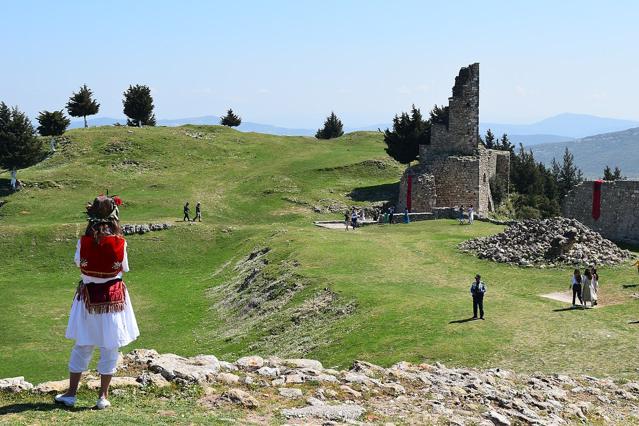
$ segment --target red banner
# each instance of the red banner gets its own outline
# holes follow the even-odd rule
[[[593,184],[593,188],[592,211],[592,216],[595,221],[599,219],[601,213],[600,209],[601,203],[601,189],[603,181],[601,180],[595,180]]]
[[[407,183],[406,204],[406,208],[410,211],[411,211],[412,205],[412,180],[413,176],[412,175],[408,175],[407,179]]]

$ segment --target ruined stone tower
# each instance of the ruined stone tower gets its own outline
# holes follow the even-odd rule
[[[489,183],[492,178],[500,174],[507,181],[509,173],[509,153],[485,148],[479,141],[479,64],[475,63],[461,69],[457,77],[449,99],[448,124],[432,124],[430,145],[420,145],[419,156],[420,165],[408,168],[402,177],[400,185],[399,209],[407,207],[414,212],[429,212],[436,207],[474,206],[476,212],[484,214],[495,209]]]

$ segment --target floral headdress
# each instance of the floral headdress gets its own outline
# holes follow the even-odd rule
[[[119,221],[119,211],[118,207],[122,204],[122,200],[117,196],[110,197],[104,195],[100,195],[94,199],[93,203],[87,206],[87,218],[90,223],[110,223]]]

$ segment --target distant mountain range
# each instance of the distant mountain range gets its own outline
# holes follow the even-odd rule
[[[639,126],[639,121],[634,121],[600,117],[582,114],[563,113],[532,124],[481,123],[480,131],[483,136],[489,128],[499,137],[506,132],[513,144],[523,143],[526,147],[544,143],[566,142],[592,135],[620,131]],[[256,132],[269,134],[293,136],[314,136],[317,129],[297,128],[290,128],[252,122],[243,122],[238,130],[246,132]],[[219,124],[220,118],[216,116],[203,116],[175,119],[158,119],[158,125],[171,126],[177,126],[187,124],[206,125]],[[111,125],[118,122],[122,124],[127,123],[125,118],[98,117],[88,119],[89,126]],[[393,127],[391,123],[380,123],[358,127],[345,127],[346,132],[367,130],[372,131]],[[83,127],[83,120],[73,120],[70,127],[74,128]]]
[[[623,175],[629,178],[639,178],[639,127],[621,131],[590,136],[572,141],[535,145],[530,148],[533,152],[535,159],[549,165],[554,157],[561,162],[566,146],[574,156],[576,164],[588,178],[598,178],[602,176],[604,167],[607,165],[614,169],[615,166],[620,168]]]

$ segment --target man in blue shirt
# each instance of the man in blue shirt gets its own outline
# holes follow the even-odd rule
[[[477,319],[477,312],[479,308],[480,314],[480,319],[484,319],[483,299],[486,292],[487,291],[485,283],[481,281],[481,277],[478,273],[475,277],[475,280],[472,284],[470,290],[473,300],[473,319]]]

